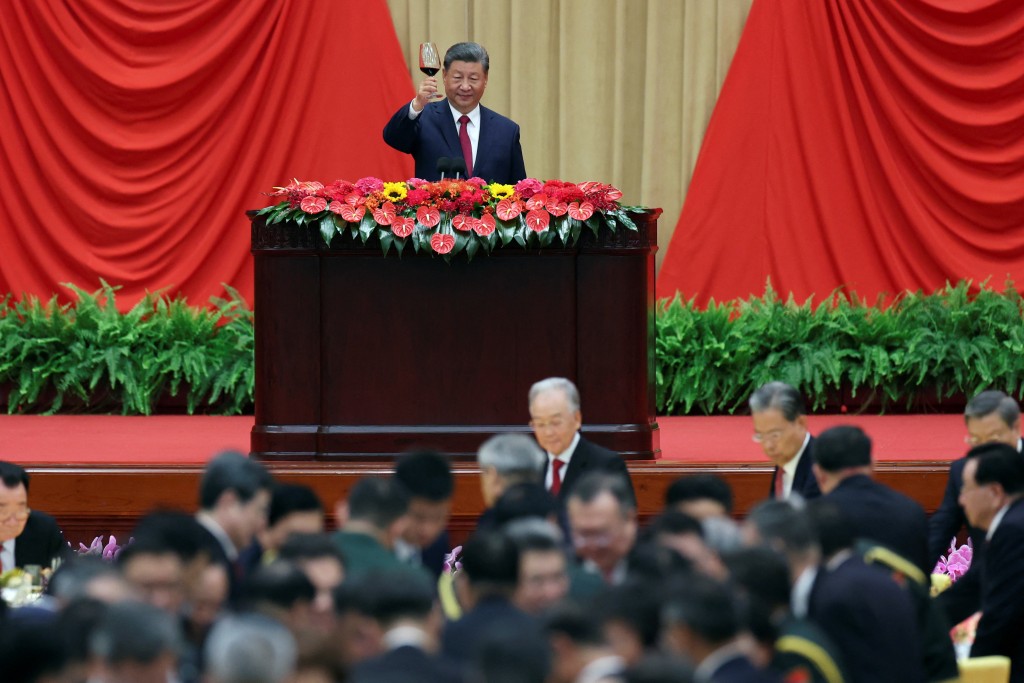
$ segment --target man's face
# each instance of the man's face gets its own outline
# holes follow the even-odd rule
[[[313,623],[325,632],[335,626],[333,591],[344,579],[344,568],[336,557],[326,556],[302,559],[297,563],[299,567],[306,575],[316,588],[316,593],[313,603]]]
[[[410,501],[408,514],[409,522],[403,534],[403,540],[420,549],[428,547],[437,539],[446,527],[449,519],[450,509],[450,500],[433,501],[420,497],[412,497]]]
[[[223,565],[216,563],[210,563],[203,568],[196,583],[192,587],[190,599],[189,621],[192,628],[197,635],[205,635],[213,625],[226,603],[229,596],[229,582],[228,575]]]
[[[598,494],[591,502],[585,502],[575,497],[569,497],[568,512],[574,543],[579,557],[592,561],[607,577],[631,549],[635,541],[637,527],[635,511],[627,511],[624,515],[612,493],[605,491]]]
[[[986,443],[1003,443],[1017,449],[1020,436],[1020,421],[1015,422],[1012,426],[1007,425],[997,413],[993,413],[980,417],[966,419],[967,436],[966,441],[971,447]]]
[[[528,550],[520,556],[519,580],[514,598],[515,604],[522,610],[531,614],[539,614],[559,601],[569,592],[569,580],[566,567],[567,561],[564,553],[559,550]]]
[[[443,71],[443,80],[446,96],[454,108],[463,114],[467,114],[477,106],[483,95],[487,84],[488,77],[481,63],[460,61],[456,60],[452,62],[449,68]]]
[[[126,579],[138,590],[142,600],[173,615],[179,615],[186,596],[185,567],[180,557],[171,552],[158,554],[143,553],[135,556],[123,566],[123,573]]]
[[[770,408],[760,412],[754,412],[752,416],[754,427],[754,439],[760,442],[763,451],[769,460],[780,467],[792,460],[803,445],[807,432],[805,416],[799,416],[793,421],[788,421],[780,410],[774,408]]]
[[[529,408],[531,418],[530,425],[541,448],[554,455],[558,455],[566,451],[582,424],[581,411],[570,411],[568,398],[562,390],[554,389],[540,394],[534,399]]]
[[[23,484],[19,483],[15,488],[9,488],[0,481],[0,543],[17,538],[24,530],[27,521],[28,513],[27,492]]]
[[[977,470],[977,459],[967,459],[963,472],[963,481],[958,501],[963,508],[968,521],[974,527],[987,530],[994,516],[1003,505],[1003,501],[996,486],[991,484],[979,486],[975,478]]]
[[[267,516],[270,500],[270,492],[266,490],[259,490],[249,501],[242,501],[236,498],[231,505],[228,516],[230,517],[229,523],[224,525],[225,530],[238,550],[246,548],[251,544],[256,534],[266,529]]]

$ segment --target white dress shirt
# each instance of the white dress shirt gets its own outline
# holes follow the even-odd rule
[[[548,459],[548,466],[544,484],[546,489],[550,491],[553,478],[553,461],[557,459],[564,463],[560,471],[561,482],[564,482],[564,478],[570,461],[577,447],[580,440],[579,431],[574,436],[567,449],[562,454],[557,454],[547,453]]]
[[[11,539],[3,542],[0,546],[0,563],[2,563],[3,570],[7,571],[15,567],[15,539]]]
[[[809,431],[805,436],[802,446],[797,453],[792,459],[779,469],[780,476],[783,476],[784,498],[788,500],[792,491],[795,475],[797,469],[801,458],[805,452],[810,439]]]
[[[467,114],[469,121],[467,125],[467,132],[471,143],[473,163],[474,169],[476,165],[479,137],[480,132],[481,110],[479,103],[472,111]],[[463,114],[449,104],[449,108],[458,132],[460,125],[459,120]],[[415,120],[423,111],[416,111],[411,102],[409,108],[409,118]]]

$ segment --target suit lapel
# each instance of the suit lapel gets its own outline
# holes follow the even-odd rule
[[[490,144],[492,140],[491,129],[493,112],[481,105],[480,110],[480,127],[473,176],[486,177],[479,172],[479,169],[486,168],[490,154]]]
[[[451,109],[447,100],[438,103],[433,109],[434,116],[436,117],[436,123],[442,134],[452,156],[462,157],[461,145],[458,138],[458,130],[451,113]]]

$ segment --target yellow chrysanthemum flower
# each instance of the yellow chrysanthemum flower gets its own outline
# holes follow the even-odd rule
[[[407,194],[407,188],[405,182],[384,182],[383,194],[389,201],[396,202],[406,199]]]
[[[513,185],[493,183],[487,186],[491,196],[500,201],[509,197],[514,193],[515,189]]]

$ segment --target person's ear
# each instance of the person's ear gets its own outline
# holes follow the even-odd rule
[[[340,499],[335,506],[335,513],[337,528],[342,530],[347,523],[349,516],[349,507],[346,499]]]

